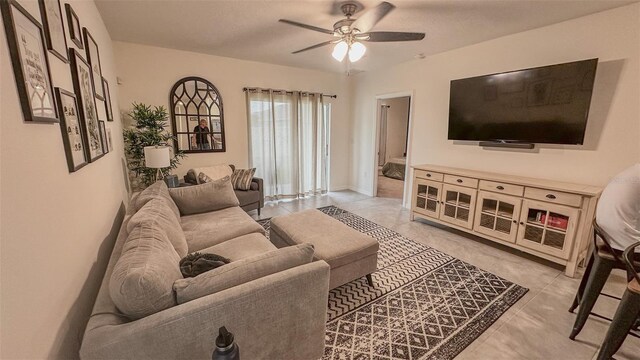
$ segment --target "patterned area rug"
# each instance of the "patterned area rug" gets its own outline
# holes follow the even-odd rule
[[[317,209],[349,226],[378,240],[380,247],[378,254],[378,269],[373,275],[375,288],[369,287],[365,278],[358,279],[330,291],[329,296],[325,353],[322,359],[452,359],[472,342],[529,290],[427,246],[404,237],[396,232],[335,206],[329,206]],[[270,218],[258,221],[269,233]]]

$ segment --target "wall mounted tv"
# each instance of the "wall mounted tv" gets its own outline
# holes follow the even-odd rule
[[[451,81],[448,139],[502,143],[512,143],[583,144],[598,59],[586,60],[456,80]]]

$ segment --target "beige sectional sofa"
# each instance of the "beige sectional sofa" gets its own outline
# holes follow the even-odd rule
[[[191,215],[182,215],[163,181],[159,181],[132,199],[121,228],[82,342],[80,356],[85,359],[201,359],[210,358],[219,327],[225,326],[234,334],[244,359],[309,359],[321,357],[323,353],[326,309],[329,283],[329,265],[323,261],[312,261],[313,248],[308,244],[278,249],[264,236],[264,229],[237,206]],[[229,258],[231,263],[192,278],[183,279],[179,266],[180,259],[194,251],[214,253]]]

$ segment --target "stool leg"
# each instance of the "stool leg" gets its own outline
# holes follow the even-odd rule
[[[605,338],[603,342],[597,358],[599,360],[609,360],[618,351],[628,334],[640,312],[640,294],[635,293],[627,290],[623,296],[612,321],[609,327]]]
[[[374,283],[373,282],[371,274],[367,274],[366,277],[367,281],[369,285],[369,286],[374,287],[375,287]]]
[[[593,254],[589,259],[579,286],[578,291],[569,310],[569,312],[573,313],[580,303],[580,300],[583,296],[587,281],[590,273],[593,266],[594,258]]]
[[[614,262],[607,260],[595,255],[594,258],[594,267],[590,272],[588,280],[584,290],[583,296],[580,300],[580,304],[574,326],[569,337],[573,341],[585,324],[597,299],[613,268]]]

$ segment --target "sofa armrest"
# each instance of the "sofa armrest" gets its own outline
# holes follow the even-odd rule
[[[263,180],[262,178],[254,177],[252,180],[251,186],[251,190],[255,190],[259,191],[260,197],[259,195],[260,208],[264,207],[264,191]]]
[[[123,359],[150,359],[167,358],[210,359],[219,327],[224,326],[234,334],[243,359],[317,359],[323,355],[329,279],[329,265],[323,261],[316,261],[311,263],[296,267],[182,304],[135,321],[118,325],[107,325],[86,331],[80,352],[81,358],[88,359],[116,358]]]

